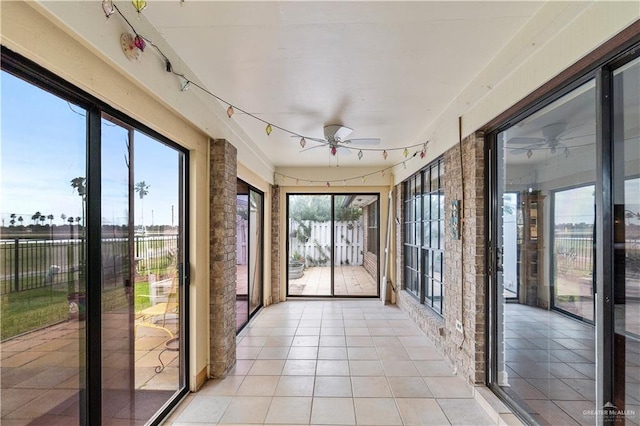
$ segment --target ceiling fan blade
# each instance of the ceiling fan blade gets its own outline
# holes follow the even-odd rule
[[[345,140],[341,143],[348,143],[358,145],[377,145],[381,143],[381,139],[377,138],[359,138],[355,139],[351,139]]]
[[[340,155],[349,155],[352,153],[350,149],[346,147],[342,146],[339,146],[338,149],[337,153]]]
[[[325,138],[329,139],[332,138],[336,140],[343,140],[348,137],[348,135],[352,133],[353,129],[340,125],[328,125],[324,127],[324,132]]]
[[[512,138],[507,141],[508,146],[510,144],[528,144],[526,145],[536,144],[542,142],[544,142],[544,139],[540,138],[517,137],[516,137]]]

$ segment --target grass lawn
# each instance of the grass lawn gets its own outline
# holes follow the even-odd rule
[[[68,319],[69,313],[69,308],[66,291],[54,290],[48,287],[12,293],[2,296],[0,314],[0,341],[14,336]]]

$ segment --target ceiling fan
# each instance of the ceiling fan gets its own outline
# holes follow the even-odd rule
[[[565,156],[568,151],[568,147],[560,141],[565,140],[572,139],[574,138],[563,138],[567,124],[562,122],[560,123],[553,123],[542,128],[542,138],[528,137],[515,137],[508,140],[506,145],[527,145],[523,147],[512,148],[510,152],[516,155],[527,153],[527,155],[530,159],[533,150],[542,149],[549,149],[551,154],[555,154],[558,149],[565,149]]]
[[[326,125],[324,128],[324,139],[316,138],[304,138],[301,140],[308,139],[320,144],[301,150],[302,152],[325,146],[329,147],[331,154],[335,156],[338,152],[341,154],[351,154],[351,149],[347,146],[353,143],[359,145],[375,145],[380,144],[381,140],[378,138],[366,138],[346,139],[352,133],[353,129],[340,125]],[[304,147],[302,140],[300,144]],[[358,147],[351,147],[356,149]]]

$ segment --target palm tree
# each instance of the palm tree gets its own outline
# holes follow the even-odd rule
[[[147,185],[145,181],[141,181],[137,183],[136,184],[134,189],[139,195],[141,202],[141,207],[142,221],[141,226],[144,233],[145,228],[144,227],[144,209],[143,198],[149,193],[148,188],[149,190],[150,185]]]
[[[11,218],[10,222],[11,226],[14,226],[16,221],[16,215],[17,214],[14,213],[10,214],[10,218]]]
[[[82,221],[84,226],[85,211],[86,191],[86,177],[76,177],[71,180],[70,183],[73,189],[77,190],[78,194],[82,200]]]
[[[41,226],[43,225],[45,220],[46,220],[46,216],[42,215],[39,217],[40,223],[41,221]]]
[[[38,210],[34,215],[33,214],[31,218],[33,221],[35,226],[36,224],[37,226],[37,222],[40,218],[41,214]]]
[[[48,218],[50,222],[50,226],[52,226],[52,222],[54,218],[54,215],[53,214],[49,214],[47,217],[47,220]]]
[[[17,220],[18,220],[19,223],[20,221],[20,226],[23,226],[23,220],[24,220],[22,216],[19,216]]]
[[[66,214],[62,213],[60,217],[62,220],[64,225],[64,223],[67,217]]]

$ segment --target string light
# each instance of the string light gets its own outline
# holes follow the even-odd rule
[[[366,181],[366,180],[365,176],[362,176],[361,181],[363,183],[367,182]]]
[[[222,98],[199,84],[192,81],[183,74],[174,70],[170,60],[160,48],[148,38],[138,33],[135,28],[115,4],[113,4],[113,0],[102,0],[102,9],[108,19],[116,11],[131,29],[135,35],[135,44],[142,52],[149,44],[163,58],[165,71],[178,77],[184,78],[187,82],[181,86],[194,86],[206,94],[229,106],[227,109],[227,114],[230,119],[236,110],[252,118],[265,124],[265,131],[269,136],[275,128],[294,136],[300,137],[300,145],[304,148],[306,144],[306,140],[304,136],[298,133],[269,122],[260,117],[237,106],[233,107],[232,103]],[[422,143],[418,144],[395,148],[366,148],[352,147],[359,150],[358,155],[358,159],[362,159],[363,155],[363,151],[373,151],[382,152],[383,157],[387,159],[388,155],[388,151],[402,150],[406,159],[409,155],[409,149],[422,145]],[[140,14],[147,4],[146,0],[131,0],[140,20]],[[309,138],[321,144],[329,145],[329,142],[321,139]],[[180,0],[181,6],[184,0]]]
[[[330,182],[327,181],[326,184],[327,187],[330,187],[330,185],[331,187]]]
[[[183,92],[188,91],[190,86],[190,82],[189,80],[185,80],[182,85],[181,87],[181,91]]]
[[[337,148],[334,146],[332,146],[331,149],[331,153],[334,157],[335,156],[337,152]]]
[[[113,6],[112,0],[103,0],[102,3],[102,8],[104,12],[107,19],[115,12],[115,10]]]
[[[533,153],[531,149],[529,149],[526,154],[529,159],[533,156]]]

